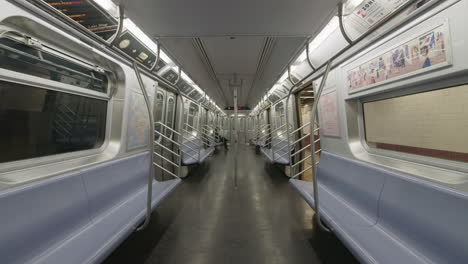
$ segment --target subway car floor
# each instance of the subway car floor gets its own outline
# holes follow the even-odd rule
[[[301,263],[358,263],[351,254],[334,235],[318,230],[312,219],[314,212],[293,189],[279,169],[267,163],[261,154],[256,154],[252,147],[241,145],[238,151],[238,167],[237,178],[234,173],[234,150],[225,151],[222,147],[203,164],[198,166],[153,213],[150,225],[145,231],[134,233],[125,241],[105,260],[105,264],[121,263],[174,264],[191,263],[195,264],[226,263],[258,264]]]

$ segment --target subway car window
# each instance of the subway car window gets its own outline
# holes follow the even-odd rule
[[[154,122],[163,122],[164,112],[163,113],[164,107],[164,96],[162,93],[158,92],[156,95],[155,105],[154,114]],[[155,126],[155,130],[160,131],[158,132],[162,133],[162,127],[160,124],[156,124]],[[159,140],[161,136],[156,133],[155,138],[155,140]]]
[[[82,66],[46,52],[40,51],[14,40],[7,38],[0,38],[0,67],[9,70],[23,73],[51,80],[88,89],[99,92],[106,93],[107,91],[108,80],[106,74]]]
[[[167,105],[166,110],[167,108],[166,115],[166,125],[169,127],[173,128],[174,126],[174,117],[175,105],[175,101],[174,97],[170,96],[169,96],[167,101]],[[171,136],[171,134],[172,134],[170,130],[166,130],[166,136]]]
[[[70,152],[99,148],[105,140],[107,101],[29,86],[10,82],[0,81],[0,121],[2,125],[0,140],[1,149],[8,150],[0,152],[0,162],[8,162]]]
[[[187,123],[189,126],[185,129],[189,132],[195,133],[194,129],[197,129],[198,123],[198,115],[199,109],[198,105],[194,104],[195,103],[190,103],[187,119]]]
[[[277,129],[278,128],[285,124],[285,116],[284,105],[282,101],[275,106],[276,124]]]
[[[408,153],[449,160],[468,162],[468,122],[468,85],[454,87],[370,102],[363,104],[366,139],[369,146],[375,148]]]

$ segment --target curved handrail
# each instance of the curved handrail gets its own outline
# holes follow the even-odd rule
[[[151,216],[152,208],[152,186],[154,174],[154,164],[152,156],[153,149],[154,143],[154,122],[153,113],[147,92],[142,79],[141,75],[139,71],[137,62],[135,60],[133,63],[133,67],[138,80],[139,86],[142,91],[147,109],[150,121],[150,132],[149,134],[150,138],[149,142],[150,156],[149,160],[150,162],[150,169],[148,178],[147,197],[147,204],[146,215],[145,220],[142,226],[138,227],[137,230],[138,231],[144,230],[149,224]]]
[[[117,30],[115,34],[108,40],[107,41],[108,45],[111,47],[115,45],[117,41],[123,30],[124,13],[124,9],[122,5],[119,5],[118,7],[119,17]]]
[[[343,4],[341,1],[338,5],[338,11],[339,27],[342,34],[345,39],[348,43],[349,45],[353,45],[353,42],[346,32],[345,27],[344,29],[343,18]]]
[[[315,204],[315,212],[318,220],[318,224],[322,229],[326,231],[331,231],[326,227],[325,227],[321,221],[320,212],[320,207],[318,189],[318,171],[316,159],[315,154],[315,140],[313,145],[311,143],[311,148],[312,168],[314,176],[313,177],[314,200]],[[332,60],[328,61],[326,69],[319,87],[316,94],[314,94],[315,98],[311,113],[311,126],[310,130],[311,132],[311,136],[314,135],[315,127],[315,122],[317,114],[318,106],[319,101],[329,73],[332,65]]]

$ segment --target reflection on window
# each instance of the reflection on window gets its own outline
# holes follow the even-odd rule
[[[105,93],[107,92],[107,78],[105,74],[82,66],[78,64],[46,52],[40,51],[11,39],[7,38],[0,38],[0,68],[2,68],[35,76],[95,91]]]
[[[409,95],[365,103],[363,104],[364,112],[366,139],[370,147],[433,157],[443,159],[468,162],[468,108],[466,103],[468,99],[468,85],[455,87]]]
[[[103,144],[105,137],[107,101],[80,96],[13,83],[0,81],[0,120],[1,124],[0,137],[0,162],[7,162],[83,150],[98,148]]]

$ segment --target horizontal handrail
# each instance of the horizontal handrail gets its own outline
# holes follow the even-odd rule
[[[297,151],[290,156],[294,156],[307,149],[308,147],[309,149],[311,145],[309,143],[308,145]]]
[[[177,155],[175,156],[180,157],[180,154],[179,154],[168,148],[162,144],[156,141],[155,140],[155,144],[156,144],[170,152],[174,155]]]
[[[281,129],[287,125],[285,124],[281,126],[270,131],[269,132],[269,133],[264,132],[267,133],[260,138],[262,138],[266,136],[268,136],[274,134],[274,132],[275,132]]]
[[[153,152],[153,154],[155,154],[159,156],[161,158],[165,160],[171,164],[177,167],[179,166],[179,165],[168,159],[162,155],[156,152]]]
[[[294,142],[292,143],[295,144],[296,144],[302,140],[308,137],[310,135],[306,135],[298,139]]]
[[[297,177],[307,171],[313,168],[311,167],[313,166],[309,166],[309,167],[296,174],[292,177],[293,179]]]
[[[153,163],[154,165],[168,173],[174,177],[179,178],[179,177],[170,171],[166,169],[160,165],[154,162]]]
[[[193,130],[197,131],[200,130],[192,126],[187,124],[186,122],[184,125],[185,126],[186,126],[193,129]]]
[[[160,121],[156,122],[155,123],[155,124],[159,124],[168,129],[172,132],[178,135],[182,135],[174,129],[164,124]]]
[[[287,144],[285,145],[279,149],[278,150],[274,150],[272,151],[276,153],[288,147],[289,148],[291,148],[291,145]],[[272,145],[272,149],[274,149],[274,146],[276,146],[280,143],[276,143],[273,147]]]
[[[180,143],[175,141],[161,132],[156,130],[155,129],[155,133],[156,133],[160,136],[170,141],[180,147]]]
[[[296,133],[305,127],[310,125],[310,122],[309,122],[305,124],[291,132],[291,134]]]
[[[280,144],[281,143],[283,142],[281,140],[272,145],[272,149],[273,148]],[[291,135],[289,138],[290,139],[292,139]],[[287,141],[287,139],[283,140],[286,141]]]
[[[311,158],[311,155],[308,155],[308,156],[297,162],[293,165],[290,167],[293,168],[305,161],[310,158]]]

